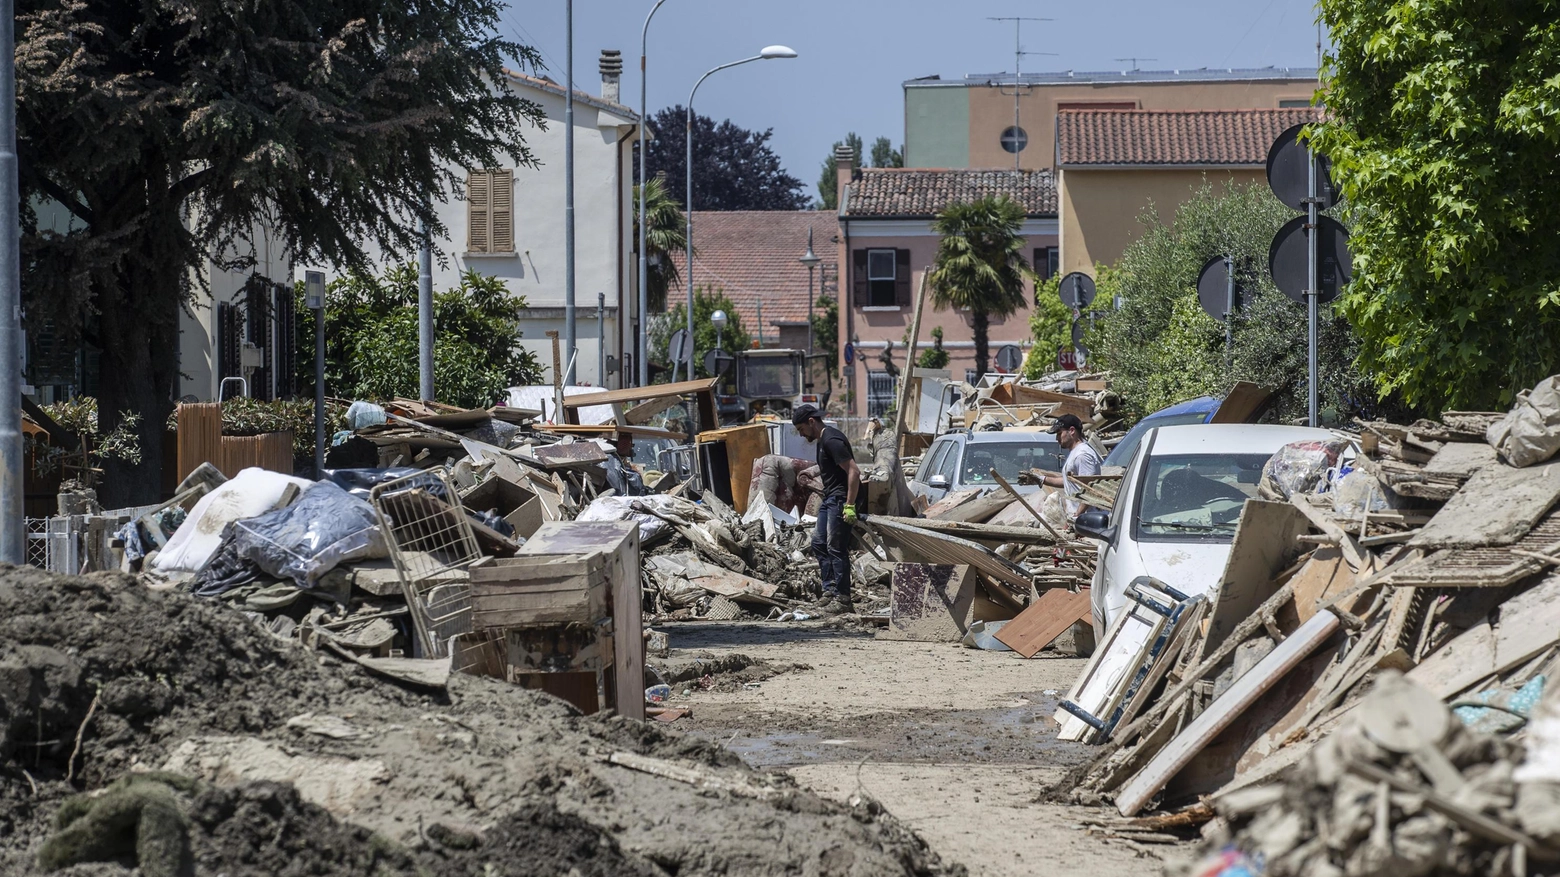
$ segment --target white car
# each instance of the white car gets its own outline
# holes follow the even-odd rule
[[[1291,442],[1334,439],[1333,433],[1323,429],[1270,425],[1210,424],[1169,426],[1150,430],[1126,471],[1112,512],[1086,511],[1074,523],[1078,533],[1102,542],[1091,592],[1095,629],[1100,638],[1128,605],[1127,588],[1139,576],[1151,576],[1187,595],[1204,594],[1221,579],[1245,500],[1255,498],[1265,464],[1274,453]]]

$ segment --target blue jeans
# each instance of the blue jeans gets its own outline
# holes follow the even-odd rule
[[[843,519],[844,497],[826,496],[822,501],[818,511],[816,527],[812,539],[812,549],[819,562],[823,595],[827,597],[834,596],[846,601],[850,600],[850,572],[849,557],[850,529]]]

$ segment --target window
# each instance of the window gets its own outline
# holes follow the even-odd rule
[[[1001,145],[1005,152],[1012,154],[1020,152],[1028,145],[1028,135],[1023,128],[1016,126],[1010,126],[1002,132],[1000,139]]]
[[[1059,247],[1039,247],[1034,249],[1033,267],[1037,274],[1039,283],[1046,281],[1058,274],[1059,262]]]
[[[995,482],[990,473],[994,467],[1004,479],[1015,481],[1021,472],[1038,469],[1054,472],[1061,471],[1066,458],[1057,442],[1027,440],[1022,442],[976,442],[966,445],[960,482],[961,486],[984,486]]]
[[[1127,100],[1125,101],[1061,101],[1057,103],[1057,110],[1134,110],[1138,108],[1137,100]]]
[[[513,170],[474,170],[468,172],[466,191],[468,218],[468,237],[467,252],[473,254],[511,254],[515,251],[513,223]]]
[[[915,479],[924,483],[929,481],[930,477],[938,473],[943,461],[954,444],[952,440],[938,440],[923,458],[921,466]]]
[[[1280,99],[1278,103],[1279,108],[1307,108],[1311,106],[1312,102],[1310,98],[1298,98],[1294,99]]]
[[[896,305],[895,285],[896,277],[896,250],[868,250],[868,274],[870,307],[891,307]]]

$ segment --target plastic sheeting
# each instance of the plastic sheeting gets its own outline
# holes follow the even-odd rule
[[[1522,468],[1546,461],[1560,451],[1560,374],[1543,380],[1532,389],[1518,394],[1515,404],[1509,413],[1486,429],[1486,440],[1513,466]]]
[[[315,483],[255,467],[243,470],[198,501],[184,522],[163,547],[151,565],[155,570],[166,573],[199,571],[216,554],[224,528],[230,523],[263,514],[277,506],[289,485],[294,485],[306,493]]]
[[[576,521],[612,522],[617,521],[633,521],[639,525],[641,545],[660,535],[670,525],[665,521],[651,514],[633,511],[632,504],[639,503],[671,515],[686,515],[690,502],[679,498],[656,494],[640,497],[629,497],[613,496],[597,498],[576,517]]]
[[[1309,440],[1287,444],[1274,454],[1264,466],[1260,488],[1263,496],[1270,499],[1287,500],[1296,495],[1314,493],[1327,482],[1329,471],[1335,468],[1347,442],[1340,440]]]
[[[388,556],[387,547],[372,507],[365,501],[351,495],[333,482],[321,482],[291,506],[235,523],[231,550],[236,557],[250,561],[272,576],[293,580],[300,588],[314,588],[321,576],[341,563]]]

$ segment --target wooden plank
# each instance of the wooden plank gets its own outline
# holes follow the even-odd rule
[[[1290,503],[1248,500],[1242,511],[1226,565],[1216,589],[1208,595],[1213,603],[1208,619],[1206,635],[1191,657],[1194,665],[1219,648],[1234,629],[1276,592],[1275,576],[1295,561],[1301,551],[1298,536],[1308,531],[1310,526],[1306,517]]]
[[[948,492],[941,498],[929,505],[924,512],[924,517],[934,519],[963,505],[974,500],[982,495],[982,488],[967,488],[967,489]]]
[[[1013,499],[1000,491],[993,491],[936,516],[937,520],[948,522],[984,523],[1006,508]],[[929,513],[926,517],[931,518]]]
[[[1248,381],[1238,381],[1221,402],[1218,409],[1208,422],[1215,424],[1239,424],[1256,423],[1271,406],[1273,392]]]
[[[606,522],[550,521],[543,524],[519,551],[521,556],[602,552],[608,556],[607,576],[611,583],[614,650],[613,688],[615,707],[619,714],[634,720],[644,721],[644,659],[640,552],[638,524],[631,522]]]
[[[1134,816],[1200,751],[1278,681],[1330,637],[1340,624],[1337,615],[1325,610],[1318,613],[1241,677],[1168,744],[1117,793],[1117,810],[1124,816]]]
[[[1084,588],[1076,593],[1061,589],[1054,589],[1043,594],[1032,604],[995,634],[995,638],[1024,658],[1030,658],[1049,645],[1077,621],[1089,621],[1092,625],[1092,613],[1089,588]]]
[[[1408,545],[1416,547],[1475,547],[1513,544],[1526,535],[1550,510],[1560,498],[1560,459],[1525,468],[1515,468],[1498,462],[1478,469]]]
[[[766,423],[761,422],[746,425],[702,432],[698,435],[697,443],[704,444],[717,441],[724,443],[729,464],[729,483],[733,508],[739,515],[746,514],[752,479],[752,461],[770,454],[769,428]]]
[[[1485,620],[1461,634],[1427,657],[1405,675],[1445,700],[1486,678],[1503,672],[1531,658],[1560,640],[1560,575],[1551,575],[1532,588],[1506,601],[1493,616],[1495,623]]]
[[[967,629],[967,619],[975,598],[977,580],[967,565],[899,563],[894,565],[890,596],[890,612],[887,627],[876,636],[881,639],[929,642],[957,642]]]
[[[621,403],[636,403],[713,391],[718,382],[718,378],[705,378],[688,381],[614,390],[598,393],[587,393],[564,397],[563,408],[567,411],[580,408]]]
[[[1062,393],[1016,384],[1010,384],[1012,394],[1013,404],[1018,406],[1040,404],[1057,406],[1052,411],[1053,416],[1070,413],[1078,417],[1086,423],[1093,418],[1093,399],[1087,396]]]
[[[1342,595],[1354,587],[1356,579],[1344,561],[1341,550],[1333,546],[1317,549],[1291,580],[1294,584],[1293,620],[1285,617],[1286,613],[1279,614],[1281,628],[1292,629],[1309,620],[1324,603]],[[1353,613],[1368,601],[1368,595],[1363,593],[1354,598],[1343,601],[1342,609]]]
[[[1498,464],[1497,451],[1487,443],[1458,443],[1445,444],[1422,469],[1426,476],[1447,476],[1466,479],[1481,469]]]
[[[1049,533],[1036,527],[1020,526],[1006,526],[987,523],[970,523],[954,521],[908,518],[892,516],[874,516],[874,520],[887,520],[924,530],[984,542],[1032,544],[1054,544],[1055,540]]]

